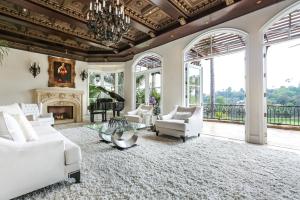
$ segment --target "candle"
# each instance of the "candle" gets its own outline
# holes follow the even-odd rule
[[[119,0],[117,0],[117,5],[119,5]]]
[[[109,13],[111,13],[111,5],[109,5]]]
[[[90,2],[90,10],[92,10],[92,2]]]
[[[106,2],[107,1],[103,0],[103,8],[105,8]]]

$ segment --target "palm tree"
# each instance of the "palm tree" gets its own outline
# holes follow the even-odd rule
[[[2,62],[4,58],[4,56],[8,55],[8,47],[7,49],[8,45],[8,42],[4,40],[0,40],[0,65],[2,65]]]

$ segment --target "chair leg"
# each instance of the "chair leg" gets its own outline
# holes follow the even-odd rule
[[[186,137],[184,136],[179,137],[183,140],[184,143],[186,141]]]
[[[69,175],[70,178],[74,178],[75,179],[75,183],[80,183],[80,171],[75,172],[70,174]]]
[[[159,132],[158,130],[154,131],[156,132],[156,136],[158,136]]]
[[[200,137],[200,133],[198,133],[198,137]]]

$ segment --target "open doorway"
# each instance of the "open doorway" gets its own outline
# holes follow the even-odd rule
[[[291,8],[289,12],[285,12],[274,19],[267,28],[264,33],[265,63],[267,70],[267,111],[268,133],[268,144],[272,145],[300,150],[300,67],[300,59],[299,55],[300,49],[300,3],[299,5]]]
[[[220,30],[212,31],[197,38],[186,48],[184,61],[185,71],[185,102],[186,106],[203,105],[204,126],[203,129],[204,134],[240,140],[245,140],[245,129],[244,125],[245,121],[245,60],[246,36],[238,31],[222,29]]]

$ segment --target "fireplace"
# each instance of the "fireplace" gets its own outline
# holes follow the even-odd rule
[[[48,106],[47,109],[48,113],[53,113],[53,116],[56,121],[60,121],[61,122],[65,121],[66,122],[72,120],[74,120],[73,113],[73,106]]]
[[[83,102],[83,91],[69,88],[54,88],[56,87],[51,88],[33,89],[34,99],[35,103],[42,103],[42,113],[50,112],[54,113],[55,120],[55,124],[70,123],[74,123],[82,122],[83,118],[83,106],[82,108]]]

